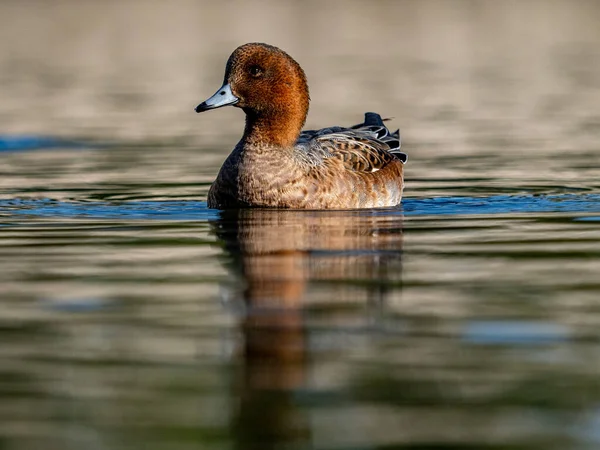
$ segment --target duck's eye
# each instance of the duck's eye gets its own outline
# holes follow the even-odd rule
[[[262,68],[256,65],[252,65],[249,70],[250,74],[254,77],[258,77],[262,75],[263,71]]]

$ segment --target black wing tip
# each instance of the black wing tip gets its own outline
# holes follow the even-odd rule
[[[364,126],[385,126],[383,121],[381,117],[378,113],[370,112],[365,112]]]
[[[395,156],[404,164],[406,163],[408,159],[408,155],[406,153],[398,151],[396,151],[391,153]]]

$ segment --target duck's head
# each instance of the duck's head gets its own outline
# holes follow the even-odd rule
[[[254,125],[282,133],[281,127],[287,129],[287,134],[295,134],[296,139],[304,123],[308,112],[309,98],[308,86],[304,72],[298,63],[286,53],[276,47],[261,43],[249,43],[239,47],[232,53],[227,62],[223,86],[211,97],[197,106],[196,113],[231,105],[242,108],[247,115],[247,128]]]

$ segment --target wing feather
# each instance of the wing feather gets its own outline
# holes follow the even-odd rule
[[[401,142],[399,129],[390,133],[379,114],[374,113],[366,113],[364,122],[348,128],[340,127],[332,127],[319,130],[308,130],[302,132],[295,147],[303,157],[312,164],[319,164],[329,158],[336,158],[342,160],[346,169],[358,172],[374,172],[381,169],[394,160],[398,160],[405,164],[408,155],[400,151]]]

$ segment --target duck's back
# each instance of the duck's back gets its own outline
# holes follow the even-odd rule
[[[303,131],[296,146],[299,155],[306,159],[307,163],[316,166],[310,172],[312,176],[317,178],[322,189],[317,189],[313,201],[316,206],[320,203],[317,197],[325,197],[328,201],[327,208],[364,208],[394,206],[400,203],[403,189],[403,167],[408,155],[400,151],[401,143],[399,129],[391,133],[378,113],[366,113],[364,122],[348,128],[340,127],[332,127],[324,129]]]

